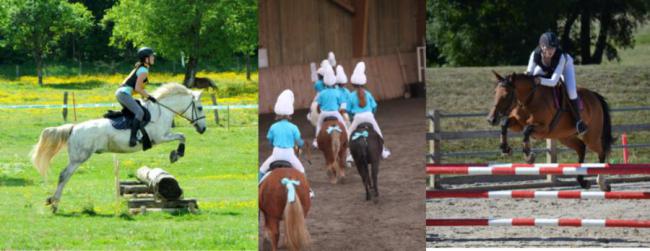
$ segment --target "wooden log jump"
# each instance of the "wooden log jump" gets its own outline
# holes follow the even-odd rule
[[[589,191],[573,190],[551,191],[521,190],[499,191],[442,191],[432,190],[426,192],[426,199],[451,198],[463,198],[486,199],[650,199],[650,192],[634,191],[619,191],[611,192]]]
[[[477,165],[459,164],[427,164],[426,170],[428,174],[452,174],[475,175],[567,175],[598,175],[602,174],[613,175],[650,174],[650,164],[619,164],[597,163],[586,163],[560,164],[556,163],[540,164],[518,164],[499,164],[489,165],[481,164]]]
[[[550,219],[528,218],[504,218],[500,219],[426,219],[426,227],[453,226],[482,226],[489,227],[504,226],[508,227],[519,226],[525,226],[529,227],[536,226],[575,227],[613,227],[636,228],[650,228],[650,221],[646,220],[631,220],[609,219],[588,219],[568,218]]]
[[[153,192],[155,198],[157,199],[170,201],[177,200],[181,197],[183,192],[174,176],[159,168],[152,169],[145,166],[138,169],[136,174],[136,178],[147,185]]]

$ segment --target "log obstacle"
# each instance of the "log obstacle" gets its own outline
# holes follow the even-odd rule
[[[451,174],[474,175],[568,175],[619,175],[642,174],[650,174],[650,164],[618,164],[596,163],[577,163],[571,164],[546,163],[542,164],[500,164],[486,165],[448,164],[428,164],[426,170],[428,174]]]
[[[514,218],[492,219],[461,219],[426,219],[426,227],[453,226],[483,226],[487,227],[504,226],[543,226],[566,227],[614,227],[637,228],[650,228],[650,221],[644,220],[631,220],[609,219],[587,219],[567,218],[551,219],[529,218]]]
[[[611,192],[589,191],[573,190],[551,191],[520,190],[500,191],[442,191],[435,190],[431,191],[426,191],[426,199],[451,198],[498,199],[650,199],[650,192],[636,191],[619,191]]]
[[[128,201],[129,212],[133,214],[151,212],[178,212],[187,210],[192,213],[198,212],[198,204],[196,199],[183,199],[183,192],[174,176],[159,168],[150,168],[145,166],[140,168],[136,172],[136,176],[137,180],[119,182],[119,191],[122,196],[128,197]]]
[[[136,173],[136,176],[138,180],[146,184],[153,193],[156,199],[170,201],[177,200],[181,197],[183,192],[174,176],[170,174],[162,169],[158,168],[150,168],[145,166],[138,169]]]

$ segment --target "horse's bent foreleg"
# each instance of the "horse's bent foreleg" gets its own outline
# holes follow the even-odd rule
[[[533,163],[535,160],[535,153],[532,152],[530,144],[530,136],[533,132],[534,131],[534,127],[532,125],[528,125],[524,127],[523,134],[524,137],[523,142],[523,153],[525,154],[526,162],[529,163]]]
[[[185,148],[185,138],[184,134],[180,133],[173,133],[169,132],[171,133],[164,134],[162,138],[159,139],[159,143],[163,143],[177,140],[179,143],[177,149],[170,152],[170,162],[172,163],[176,162],[179,158],[184,156]]]

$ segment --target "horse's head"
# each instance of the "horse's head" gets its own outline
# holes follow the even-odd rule
[[[495,76],[497,83],[495,89],[494,101],[494,105],[487,116],[487,120],[490,124],[494,126],[498,124],[504,116],[508,116],[512,110],[514,105],[515,98],[515,94],[516,90],[513,81],[514,74],[506,76],[505,78],[501,76],[496,72],[492,71]]]
[[[521,105],[526,105],[530,100],[535,92],[536,86],[533,80],[534,77],[522,74],[513,73],[504,77],[493,71],[497,83],[495,88],[494,105],[487,117],[488,122],[492,125],[496,125],[503,119],[508,117],[518,102]]]
[[[206,119],[200,99],[201,97],[201,91],[193,91],[179,84],[174,83],[170,83],[162,86],[155,91],[154,94],[159,100],[160,104],[174,113],[186,119],[195,127],[196,131],[202,134],[206,131]]]

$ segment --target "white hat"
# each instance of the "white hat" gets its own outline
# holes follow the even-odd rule
[[[312,82],[314,82],[318,80],[317,74],[317,70],[316,65],[314,62],[311,62],[310,65],[311,78]]]
[[[339,64],[336,68],[336,83],[339,84],[346,84],[348,81],[348,79],[346,75],[342,66],[340,65]]]
[[[330,68],[328,69],[332,69],[332,67],[329,62],[328,60],[323,60],[320,65],[320,67],[317,71],[317,73],[323,76],[325,75],[325,69]]]
[[[336,66],[336,61],[334,53],[330,51],[328,54],[328,59],[327,59],[332,67]]]
[[[352,84],[359,85],[365,85],[367,81],[365,73],[365,63],[363,62],[359,62],[356,66],[354,70],[350,80]]]
[[[278,97],[274,108],[274,112],[278,115],[292,115],[294,111],[294,95],[292,91],[288,89],[285,89]]]
[[[334,73],[333,69],[331,67],[327,67],[325,68],[324,69],[324,73],[323,77],[325,78],[323,80],[326,86],[332,86],[336,84],[336,80],[337,80],[336,76]]]

